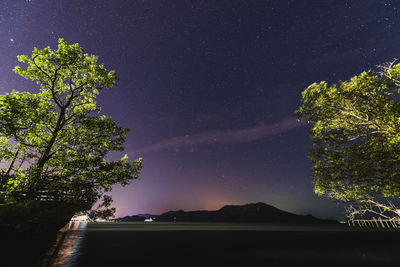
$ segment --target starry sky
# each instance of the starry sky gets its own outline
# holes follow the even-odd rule
[[[83,0],[1,0],[0,5],[0,94],[14,90],[36,92],[36,85],[14,74],[11,69],[18,64],[16,55],[30,54],[33,48],[56,47],[58,38],[63,37],[70,43],[78,43],[89,53],[97,54],[107,68],[116,70],[120,80],[115,88],[103,91],[98,100],[104,114],[110,115],[122,125],[131,129],[127,137],[125,153],[131,158],[144,157],[144,167],[141,177],[126,187],[115,186],[112,194],[118,217],[146,212],[156,214],[175,209],[194,210],[202,209],[215,210],[226,204],[242,204],[261,201],[298,214],[312,214],[321,218],[343,218],[343,209],[329,200],[314,196],[310,164],[306,151],[311,145],[308,134],[309,126],[304,122],[297,122],[292,113],[300,106],[300,93],[311,83],[324,80],[330,83],[347,79],[354,75],[400,56],[400,1],[368,0],[351,1],[331,0],[321,1],[247,0],[211,1]]]

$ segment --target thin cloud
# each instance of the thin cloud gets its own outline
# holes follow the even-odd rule
[[[135,151],[136,154],[141,154],[164,150],[176,150],[182,148],[191,148],[195,146],[218,144],[224,144],[243,143],[250,142],[276,135],[287,132],[302,126],[305,125],[305,121],[298,122],[295,118],[288,118],[272,124],[264,124],[237,130],[217,130],[209,131],[197,134],[180,136],[175,137],[155,143],[155,144],[145,147]]]

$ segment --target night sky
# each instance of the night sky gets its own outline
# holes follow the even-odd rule
[[[311,83],[324,80],[330,83],[347,79],[354,75],[400,56],[400,1],[341,1],[337,0],[327,1],[214,1],[58,0],[0,0],[0,94],[13,90],[36,92],[36,85],[14,74],[11,69],[18,64],[16,55],[30,54],[34,47],[56,47],[58,38],[63,36],[70,44],[79,43],[87,53],[96,54],[108,69],[115,69],[120,79],[116,87],[102,92],[98,100],[104,114],[112,116],[120,125],[132,129],[127,137],[126,152],[132,160],[142,155],[144,166],[141,178],[125,188],[115,186],[112,194],[118,217],[146,212],[156,214],[175,209],[193,210],[202,209],[215,210],[226,204],[242,204],[261,201],[298,214],[311,214],[323,218],[343,218],[342,209],[329,200],[314,195],[311,174],[311,164],[307,156],[307,149],[312,145],[308,135],[309,125],[295,121],[293,113],[300,105],[300,93]]]

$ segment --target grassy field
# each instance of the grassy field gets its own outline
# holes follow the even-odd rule
[[[69,261],[70,266],[133,266],[139,263],[143,263],[163,265],[183,265],[190,266],[202,264],[206,266],[213,266],[217,263],[250,266],[257,264],[264,266],[294,266],[300,264],[308,264],[308,266],[334,265],[339,266],[399,266],[400,260],[400,231],[393,229],[380,229],[350,228],[338,226],[267,225],[259,224],[195,223],[90,223],[81,229],[79,244],[75,245],[74,252]]]

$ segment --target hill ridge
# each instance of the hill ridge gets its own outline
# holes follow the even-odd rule
[[[217,210],[205,210],[185,211],[181,209],[175,211],[171,210],[161,214],[155,217],[155,220],[161,222],[246,222],[275,223],[304,223],[308,224],[311,223],[315,224],[324,223],[338,223],[337,221],[331,220],[320,219],[310,215],[299,215],[279,209],[271,205],[261,202],[254,203],[250,203],[241,205],[225,205]],[[135,215],[117,219],[121,221],[144,221],[144,217]]]

